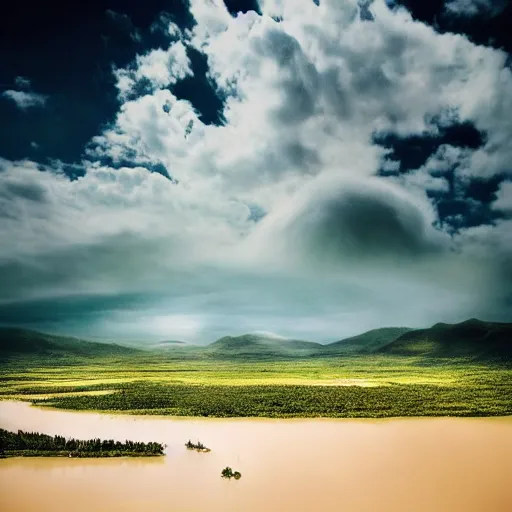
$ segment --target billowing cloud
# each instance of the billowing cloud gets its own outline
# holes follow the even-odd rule
[[[125,330],[163,336],[163,329],[204,342],[218,335],[249,330],[268,330],[292,336],[330,339],[385,324],[419,325],[468,317],[509,318],[512,242],[507,234],[508,183],[499,183],[511,170],[512,75],[504,52],[473,44],[465,36],[439,32],[415,20],[403,7],[390,9],[383,0],[375,0],[362,17],[357,1],[262,0],[261,15],[251,11],[233,17],[220,0],[190,0],[190,11],[197,24],[184,31],[163,17],[158,24],[168,23],[169,46],[135,56],[131,65],[114,71],[121,103],[116,117],[87,145],[82,177],[70,181],[60,165],[2,161],[0,167],[0,238],[2,242],[0,299],[6,308],[29,301],[52,301],[59,297],[137,297],[131,307],[96,310],[87,324],[120,335]],[[481,147],[467,147],[452,141],[438,145],[422,166],[405,172],[398,157],[378,141],[384,136],[437,138],[445,129],[466,122],[483,135]],[[222,122],[207,125],[193,101],[181,99],[173,86],[196,75],[190,52],[199,52],[207,61],[209,82],[223,102]],[[499,191],[485,204],[470,191],[474,178],[496,181]],[[476,203],[494,215],[479,226],[465,224],[463,212]],[[453,212],[444,215],[441,206],[450,202]],[[446,227],[459,214],[462,221]],[[182,321],[182,331],[170,324]]]
[[[184,46],[181,41],[177,41],[170,46],[166,51],[159,49],[153,50],[146,54],[141,56],[137,56],[133,69],[121,69],[116,71],[117,85],[121,97],[126,98],[133,90],[137,85],[144,81],[151,88],[160,89],[176,83],[178,81],[193,74],[191,69],[189,60]]]

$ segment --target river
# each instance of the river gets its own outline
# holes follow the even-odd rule
[[[166,457],[137,459],[16,458],[0,460],[0,511],[7,512],[149,511],[154,512],[230,511],[245,512],[261,511],[412,512],[510,512],[512,508],[512,418],[426,418],[377,420],[317,419],[290,420],[246,419],[206,419],[111,415],[88,412],[70,412],[32,407],[26,403],[3,401],[0,405],[0,427],[15,431],[19,429],[79,438],[95,438],[123,440],[158,441],[167,444]],[[212,449],[209,454],[186,451],[184,444],[188,439],[199,440]],[[225,465],[242,472],[241,481],[226,481],[219,476]]]

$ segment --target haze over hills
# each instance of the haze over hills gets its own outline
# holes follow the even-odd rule
[[[259,333],[254,333],[234,337],[230,336],[224,337],[205,347],[205,352],[210,355],[238,357],[281,357],[285,356],[294,357],[303,357],[316,355],[323,349],[323,345],[318,343],[284,338],[276,335]]]
[[[237,336],[226,336],[206,346],[191,345],[178,340],[168,340],[136,348],[110,343],[93,342],[72,337],[58,336],[17,328],[0,328],[0,358],[31,356],[80,356],[89,357],[113,355],[123,356],[151,354],[177,358],[184,357],[198,357],[210,359],[285,359],[373,354],[384,354],[401,356],[453,357],[494,358],[512,358],[512,324],[484,322],[476,319],[471,319],[458,324],[439,323],[427,329],[413,329],[405,327],[389,327],[371,330],[358,335],[325,345],[314,342],[286,338],[270,333],[253,333]]]
[[[177,347],[181,348],[188,345],[187,343],[183,341],[173,340],[163,340],[165,341],[160,341],[152,344],[150,347],[151,349],[160,350],[173,349]]]

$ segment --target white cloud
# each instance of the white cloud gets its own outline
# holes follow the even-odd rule
[[[2,93],[2,96],[14,102],[20,110],[25,110],[29,108],[38,107],[43,107],[46,102],[48,97],[44,95],[32,92],[28,92],[13,90],[7,90]]]
[[[171,44],[167,50],[158,49],[153,50],[142,56],[137,56],[133,69],[119,69],[115,71],[117,81],[117,85],[121,98],[126,98],[129,93],[131,93],[135,85],[142,80],[147,80],[154,89],[160,89],[176,83],[177,81],[193,74],[190,66],[190,62],[186,53],[185,47],[180,40]]]

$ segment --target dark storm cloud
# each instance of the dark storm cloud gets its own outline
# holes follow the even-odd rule
[[[70,247],[61,250],[55,249],[47,254],[21,257],[14,261],[0,260],[0,301],[16,300],[23,297],[38,297],[47,293],[59,295],[61,290],[86,289],[92,294],[113,288],[117,288],[119,283],[125,282],[128,288],[139,287],[159,288],[164,276],[176,280],[177,276],[165,261],[168,254],[165,240],[149,240],[127,233],[104,238],[96,242],[85,244],[74,244]],[[186,271],[182,269],[182,276],[186,276]]]
[[[37,202],[44,202],[47,200],[46,189],[38,183],[9,182],[4,184],[0,189],[0,196],[4,199],[10,201],[14,200],[14,196],[18,196],[27,200]]]
[[[274,60],[280,69],[280,75],[276,80],[281,89],[284,100],[275,114],[279,121],[285,124],[291,124],[304,121],[314,113],[318,94],[317,90],[319,83],[318,74],[315,68],[305,55],[295,38],[276,29],[271,29],[266,33],[264,38],[254,40],[253,45],[256,54]]]
[[[315,192],[295,210],[283,230],[283,236],[287,237],[291,245],[302,249],[319,260],[338,261],[343,262],[346,258],[367,259],[377,259],[397,258],[415,259],[443,250],[443,237],[436,233],[426,212],[420,209],[411,197],[402,194],[397,190],[370,180],[366,182],[351,182],[329,183]]]

